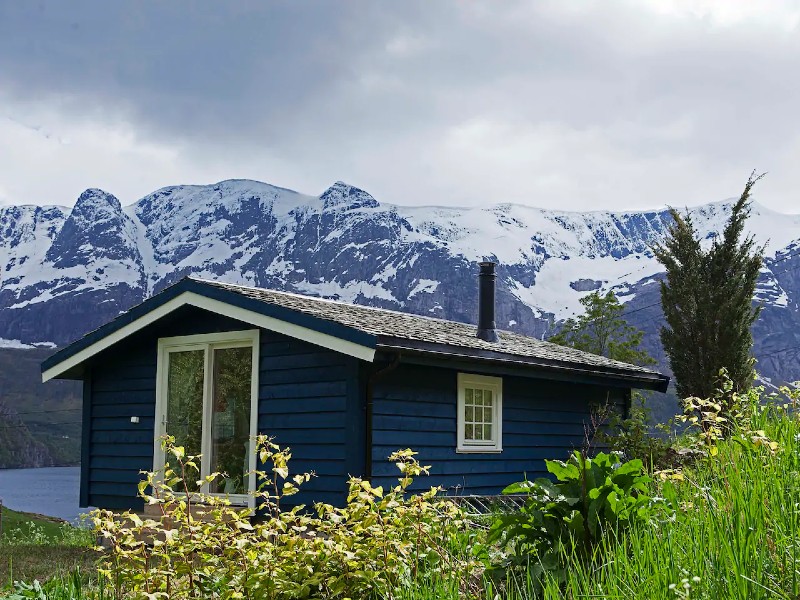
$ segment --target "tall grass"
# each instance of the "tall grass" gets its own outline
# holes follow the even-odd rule
[[[494,583],[488,579],[464,581],[454,573],[425,579],[391,594],[398,600],[456,599],[474,595],[489,599],[524,600],[534,598],[547,600],[597,598],[652,599],[700,598],[720,600],[800,599],[800,419],[778,406],[753,411],[745,429],[752,430],[743,441],[735,439],[719,442],[717,455],[704,458],[683,470],[683,480],[668,482],[654,479],[651,494],[664,496],[676,508],[675,515],[635,526],[625,532],[607,531],[591,564],[576,556],[561,556],[567,567],[566,581],[534,579],[531,569]],[[17,598],[88,598],[103,600],[110,598],[108,592],[94,586],[86,587],[84,577],[62,577],[48,583],[46,593],[37,595],[34,590],[17,588]],[[773,453],[767,445],[748,442],[757,430],[779,445]]]
[[[31,583],[16,582],[12,590],[2,597],[10,600],[116,600],[110,591],[104,587],[102,581],[96,584],[90,583],[90,579],[78,568],[70,573],[56,576],[43,583],[36,580]]]
[[[679,508],[673,518],[634,527],[623,534],[607,531],[591,565],[575,556],[562,556],[568,567],[566,581],[534,578],[530,571],[510,576],[498,586],[484,581],[484,598],[502,597],[511,600],[616,598],[649,600],[691,598],[721,600],[799,599],[800,595],[800,420],[778,407],[772,406],[752,415],[749,428],[762,431],[780,446],[773,456],[765,446],[747,447],[734,440],[720,442],[717,456],[703,459],[683,471],[684,479],[670,484],[657,480],[653,482],[653,495],[665,493],[665,485],[673,485],[675,493],[673,500]],[[463,590],[454,579],[406,590],[398,597],[423,600],[463,598]]]
[[[3,534],[0,540],[0,598],[4,592],[3,588],[11,589],[15,581],[43,581],[56,577],[61,577],[77,568],[86,573],[94,571],[95,553],[92,549],[96,540],[94,532],[87,527],[75,527],[39,516],[4,510],[4,526]]]
[[[716,457],[705,459],[684,472],[685,479],[675,487],[681,507],[674,520],[647,524],[630,531],[619,539],[611,533],[606,537],[596,564],[588,565],[566,556],[570,574],[565,585],[546,580],[542,598],[700,598],[753,600],[771,598],[797,599],[800,595],[800,455],[800,426],[795,418],[774,406],[754,415],[752,426],[780,444],[774,456],[764,447],[749,448],[733,440],[722,442]],[[532,596],[532,585],[522,585],[512,596]]]

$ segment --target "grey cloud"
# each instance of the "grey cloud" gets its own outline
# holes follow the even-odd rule
[[[331,2],[309,11],[296,3],[243,3],[231,11],[229,3],[201,2],[188,4],[153,2],[115,3],[85,2],[3,3],[0,8],[0,79],[18,95],[29,98],[52,94],[74,96],[79,103],[116,103],[146,123],[175,132],[190,132],[205,125],[216,127],[247,125],[249,119],[279,118],[283,107],[291,106],[320,90],[339,74],[330,40],[337,38],[338,17]]]
[[[229,160],[263,153],[333,179],[350,178],[392,201],[431,202],[431,196],[453,185],[453,203],[485,202],[485,191],[458,190],[458,170],[435,153],[453,131],[473,122],[499,122],[511,128],[573,132],[613,147],[620,172],[603,172],[609,167],[571,149],[572,155],[540,172],[531,164],[529,180],[518,180],[519,200],[531,189],[531,203],[564,205],[570,194],[591,193],[589,185],[569,186],[570,178],[598,181],[595,203],[637,202],[664,187],[648,182],[674,179],[670,192],[695,189],[718,197],[736,192],[741,182],[726,179],[738,172],[743,182],[752,167],[781,171],[772,190],[784,201],[791,197],[793,175],[788,174],[797,152],[800,46],[799,36],[749,24],[712,29],[706,21],[662,18],[632,3],[583,3],[580,10],[560,2],[359,1],[283,2],[116,3],[98,2],[0,3],[0,87],[20,102],[51,98],[67,111],[85,115],[95,111],[133,120],[142,137],[185,144],[204,163],[223,152]],[[565,182],[560,197],[543,198],[537,182],[555,176]],[[683,164],[693,165],[694,172],[648,174],[643,169],[670,169]],[[585,153],[601,152],[606,146],[586,147]],[[483,167],[477,162],[463,168],[474,171]],[[541,143],[560,144],[556,137]],[[279,173],[270,180],[282,185]]]

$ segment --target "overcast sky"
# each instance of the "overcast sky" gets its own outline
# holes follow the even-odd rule
[[[209,183],[228,178],[251,178],[317,195],[337,179],[364,188],[381,201],[402,204],[476,205],[505,202],[574,210],[643,208],[692,205],[738,195],[752,169],[770,173],[756,188],[757,201],[778,211],[800,213],[800,4],[794,0],[701,0],[505,1],[429,0],[165,2],[81,2],[0,0],[0,204],[47,203],[70,205],[85,187],[102,187],[128,204],[159,187],[183,183]]]

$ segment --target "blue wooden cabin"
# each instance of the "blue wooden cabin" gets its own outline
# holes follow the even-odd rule
[[[228,495],[234,502],[246,504],[255,479],[245,474],[256,465],[250,442],[257,432],[273,436],[278,444],[292,448],[291,472],[315,471],[317,475],[294,499],[299,502],[344,503],[348,474],[369,477],[375,484],[393,485],[399,472],[386,459],[393,450],[409,447],[418,451],[421,462],[432,465],[432,475],[417,482],[420,489],[439,484],[460,495],[493,495],[511,482],[544,474],[544,458],[564,458],[569,450],[583,445],[591,407],[609,403],[627,413],[633,387],[665,391],[669,378],[653,371],[494,328],[494,264],[481,262],[479,322],[477,326],[268,290],[190,278],[184,279],[51,356],[42,366],[44,381],[55,378],[83,380],[83,425],[80,506],[142,510],[137,490],[141,470],[159,469],[164,462],[159,437],[168,432],[191,452],[202,453],[202,472],[223,471],[229,475],[217,488],[203,491]]]

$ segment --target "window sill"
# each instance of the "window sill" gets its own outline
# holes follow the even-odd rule
[[[205,510],[224,506],[235,510],[246,509],[254,510],[256,507],[255,497],[243,494],[229,495],[218,493],[191,493],[189,499],[191,503],[192,509]],[[227,499],[230,504],[224,504],[208,503],[203,501],[203,497],[207,497],[219,499]],[[160,514],[160,509],[161,503],[157,503],[152,505],[145,505],[145,509],[151,507]],[[175,499],[187,499],[186,493],[180,492],[174,492]]]
[[[478,453],[483,454],[498,454],[502,453],[502,448],[498,448],[488,447],[484,448],[478,447],[460,447],[456,449],[456,453],[463,454],[474,454]]]

